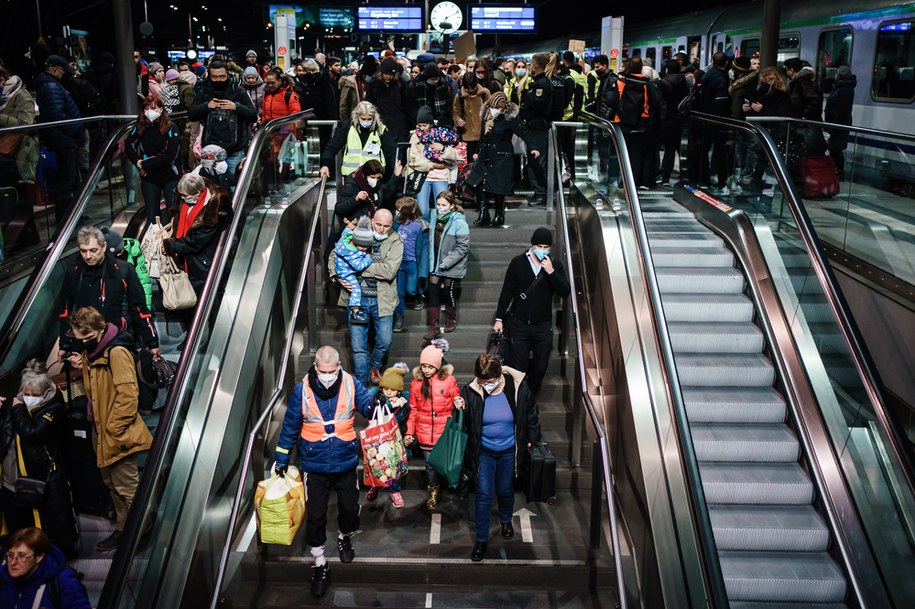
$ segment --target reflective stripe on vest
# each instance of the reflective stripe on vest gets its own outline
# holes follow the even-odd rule
[[[647,83],[643,85],[644,103],[641,118],[650,118],[650,111],[649,100],[647,90],[648,85]],[[619,78],[616,82],[619,94],[619,100],[621,101],[626,82],[624,78]],[[617,107],[613,121],[617,123],[620,123],[619,111],[619,107]]]
[[[350,441],[355,440],[354,422],[355,406],[354,408],[355,390],[353,377],[344,371],[337,402],[335,414],[332,420],[324,420],[313,391],[308,382],[307,377],[303,379],[302,400],[302,426],[300,435],[303,440],[311,442],[320,442],[336,437],[344,441]],[[334,426],[332,433],[327,431],[328,426]]]
[[[353,173],[368,160],[377,159],[384,167],[385,161],[381,146],[381,134],[385,131],[384,127],[376,131],[371,131],[364,146],[363,145],[357,127],[352,123],[347,136],[346,145],[342,159],[342,175],[346,176]],[[367,151],[371,148],[377,152],[373,154]]]

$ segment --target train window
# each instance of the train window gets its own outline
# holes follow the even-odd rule
[[[801,39],[799,34],[791,34],[778,39],[777,66],[782,68],[785,60],[791,58],[800,56]]]
[[[641,48],[633,48],[635,49],[631,49],[630,57],[634,58],[636,57],[640,57],[642,56],[642,52]]]
[[[844,65],[851,66],[851,57],[853,36],[850,28],[822,31],[819,38],[818,51],[816,60],[817,80],[823,94],[828,95],[832,88],[838,68]]]
[[[672,46],[663,46],[662,49],[662,59],[665,60],[672,58],[674,52]]]
[[[647,48],[645,56],[651,63],[651,67],[657,68],[656,53],[657,55],[657,48],[652,46]]]
[[[701,47],[702,41],[701,37],[688,37],[688,44],[689,50],[688,54],[690,63],[698,65],[701,52]]]
[[[915,100],[915,54],[915,36],[913,36],[913,21],[881,24],[877,39],[877,45],[872,86],[872,98],[881,100],[907,103]]]
[[[740,56],[752,57],[756,53],[760,51],[761,46],[760,39],[756,38],[751,38],[747,39],[740,40]]]

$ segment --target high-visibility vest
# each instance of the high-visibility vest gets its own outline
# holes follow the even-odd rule
[[[355,406],[354,408],[355,390],[353,378],[350,374],[343,372],[334,418],[330,420],[324,420],[313,391],[308,382],[307,376],[302,383],[302,425],[300,435],[303,440],[310,442],[322,442],[334,437],[344,441],[351,441],[356,439],[354,424]],[[333,432],[326,431],[328,426],[333,426]]]
[[[619,78],[616,82],[619,94],[619,99],[613,121],[617,123],[620,123],[619,106],[622,99],[623,93],[626,83],[626,78]],[[648,84],[647,82],[643,84],[644,103],[641,118],[650,118],[650,110],[648,92]]]
[[[587,77],[576,70],[569,70],[569,76],[575,84],[574,89],[582,89],[583,97],[587,90]],[[573,106],[574,106],[576,94],[573,89],[573,94],[566,108],[563,116],[563,120],[569,120],[574,118]]]
[[[342,176],[353,174],[363,164],[371,159],[377,159],[384,167],[385,161],[381,146],[381,134],[386,130],[383,126],[379,130],[370,132],[365,144],[363,145],[356,125],[351,123],[342,160]]]

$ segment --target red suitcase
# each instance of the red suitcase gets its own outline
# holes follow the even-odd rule
[[[799,167],[803,183],[803,198],[827,198],[836,196],[839,192],[839,181],[833,157],[828,156],[807,156],[799,158]]]

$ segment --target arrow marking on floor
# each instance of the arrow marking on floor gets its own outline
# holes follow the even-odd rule
[[[432,514],[431,520],[430,539],[430,544],[440,544],[441,534],[441,514],[435,513],[437,514]]]
[[[426,595],[425,604],[425,608],[428,609],[432,608],[432,593],[427,593]]]
[[[530,518],[537,515],[536,513],[532,512],[526,508],[523,508],[513,514],[519,518],[522,534],[522,541],[526,543],[533,543],[533,538]]]

